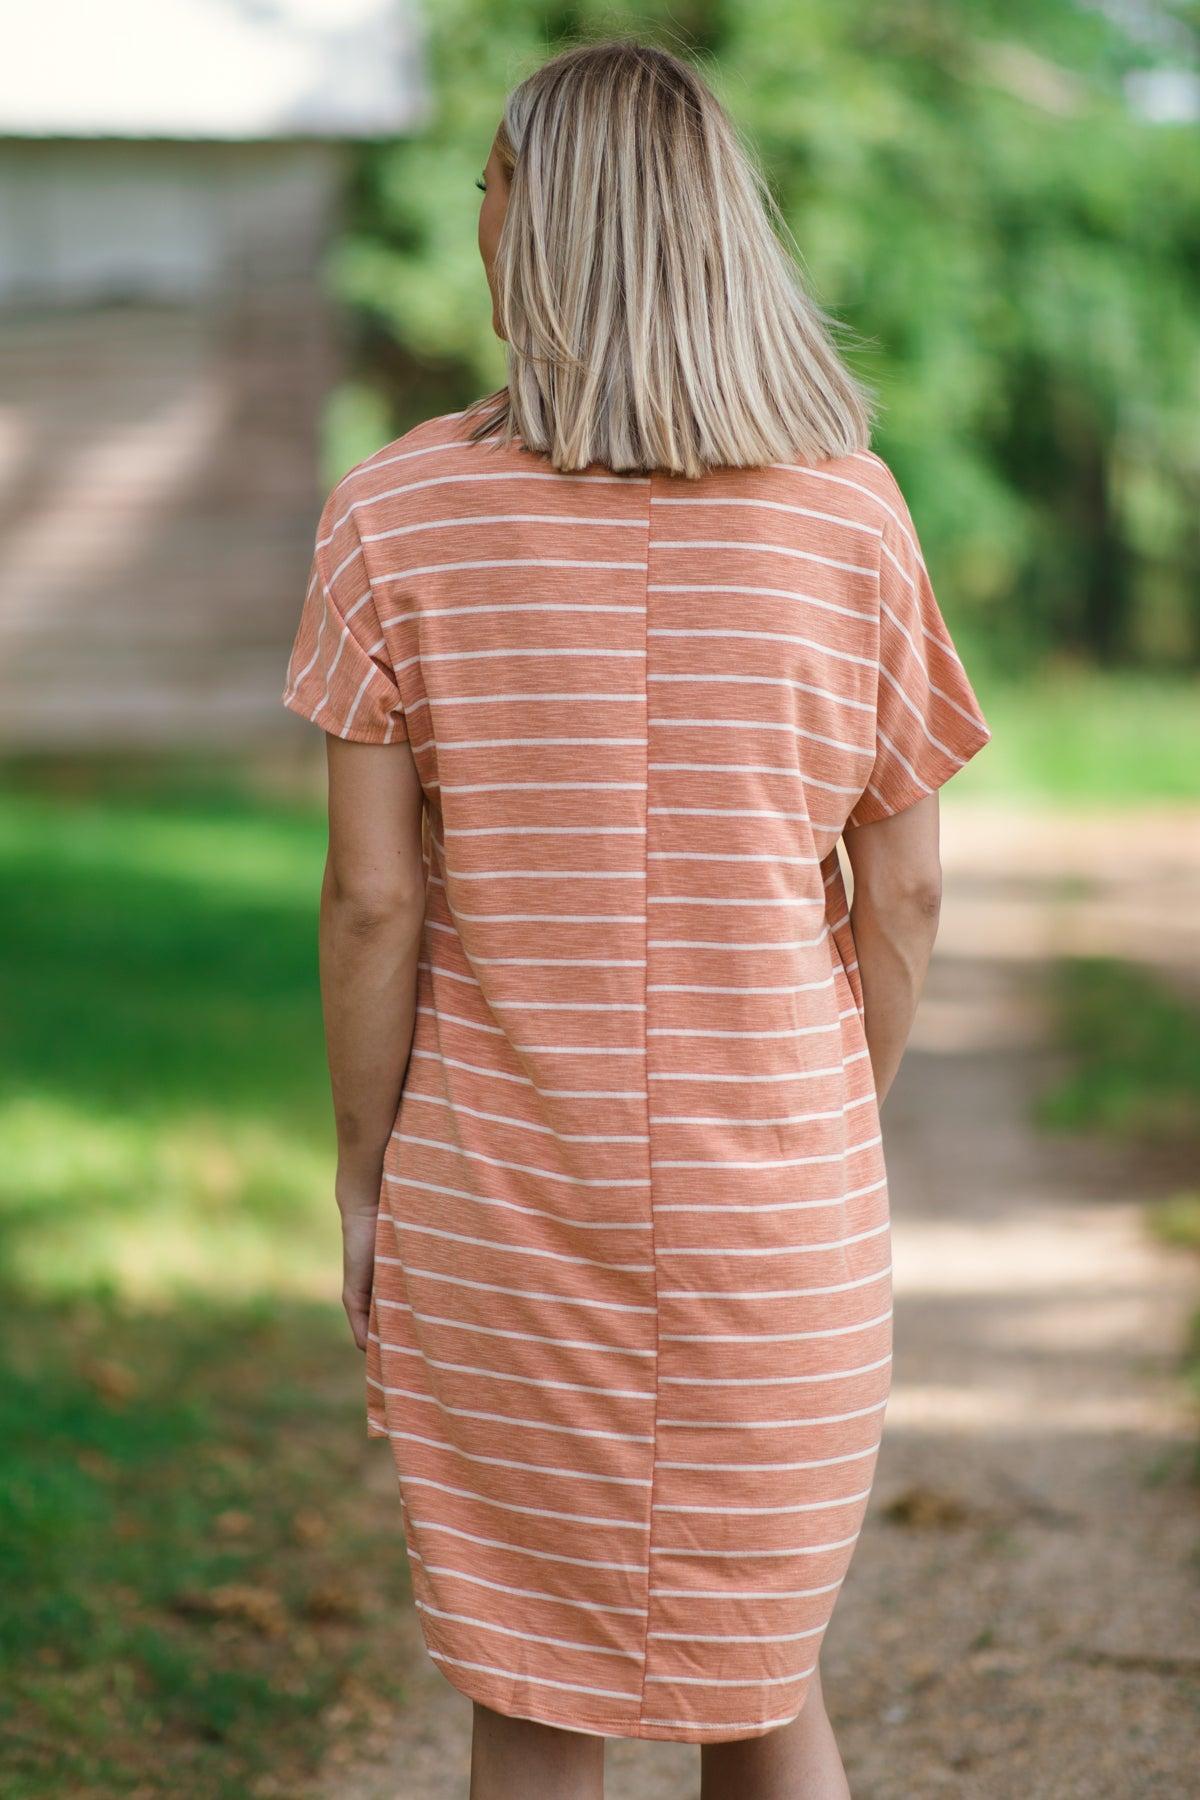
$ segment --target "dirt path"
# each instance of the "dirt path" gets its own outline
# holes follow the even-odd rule
[[[941,1793],[971,1800],[1185,1800],[1200,1727],[1200,1609],[1197,1493],[1187,1477],[1194,1432],[1174,1370],[1197,1280],[1188,1258],[1161,1250],[1143,1231],[1144,1200],[1185,1182],[1183,1165],[1035,1135],[1029,1122],[1030,1098],[1053,1071],[1041,995],[1048,958],[1064,952],[1137,954],[1200,982],[1200,830],[1177,814],[1057,819],[946,807],[942,826],[946,892],[941,932],[913,1040],[883,1112],[895,1227],[896,1373],[871,1511],[822,1653],[823,1680],[856,1800],[922,1800]],[[319,1800],[466,1800],[471,1707],[425,1655],[412,1614],[396,1623],[396,1658],[407,1671],[408,1704],[381,1762],[357,1769],[334,1753]],[[613,1739],[607,1746],[608,1800],[696,1800],[696,1747]],[[390,1464],[371,1456],[382,1504],[393,1503]]]

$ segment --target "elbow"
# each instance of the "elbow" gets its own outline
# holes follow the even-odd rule
[[[418,932],[423,921],[425,908],[425,884],[348,884],[338,879],[334,872],[327,871],[322,897],[322,909],[328,921],[347,936],[356,939],[372,939],[399,931],[407,935]]]
[[[936,862],[917,865],[898,866],[874,872],[868,882],[855,884],[862,900],[876,913],[893,916],[900,914],[936,927],[940,916],[943,888],[940,862]]]

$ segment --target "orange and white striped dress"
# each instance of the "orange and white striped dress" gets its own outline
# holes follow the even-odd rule
[[[471,444],[458,412],[422,423],[348,473],[325,504],[283,701],[330,733],[385,745],[407,738],[424,789],[427,907],[413,1048],[384,1170],[366,1369],[367,1431],[390,1440],[423,1642],[451,1683],[495,1711],[598,1735],[711,1742],[763,1734],[797,1715],[864,1518],[889,1391],[892,1313],[887,1178],[838,842],[843,830],[896,812],[942,785],[991,735],[938,609],[904,497],[878,454],[682,477],[560,472],[523,445]]]

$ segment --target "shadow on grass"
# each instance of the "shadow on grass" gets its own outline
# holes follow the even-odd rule
[[[322,1715],[334,1700],[353,1708],[357,1694],[399,1708],[403,1700],[387,1656],[390,1622],[409,1601],[398,1506],[381,1504],[364,1477],[370,1447],[359,1422],[356,1362],[340,1312],[331,1307],[261,1303],[232,1308],[190,1300],[186,1308],[152,1315],[102,1295],[51,1308],[0,1292],[0,1420],[6,1474],[0,1492],[0,1691],[6,1791],[34,1800],[66,1793],[222,1796],[296,1793],[324,1750]]]
[[[0,925],[6,945],[0,1047],[0,1216],[5,1272],[0,1290],[0,1727],[1,1791],[33,1800],[70,1794],[238,1796],[297,1793],[322,1752],[325,1709],[399,1700],[389,1624],[408,1597],[400,1509],[369,1483],[360,1360],[335,1299],[341,1276],[330,1184],[333,1146],[317,987],[316,916],[325,827],[316,804],[257,799],[230,777],[149,773],[138,792],[91,766],[14,784],[0,795]]]

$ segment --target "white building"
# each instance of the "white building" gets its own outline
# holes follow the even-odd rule
[[[6,14],[0,74],[0,743],[10,749],[186,744],[233,741],[288,728],[277,696],[303,590],[319,494],[316,441],[320,404],[336,374],[334,340],[318,267],[336,216],[348,142],[411,132],[427,117],[419,35],[411,11],[396,0],[41,0]]]

